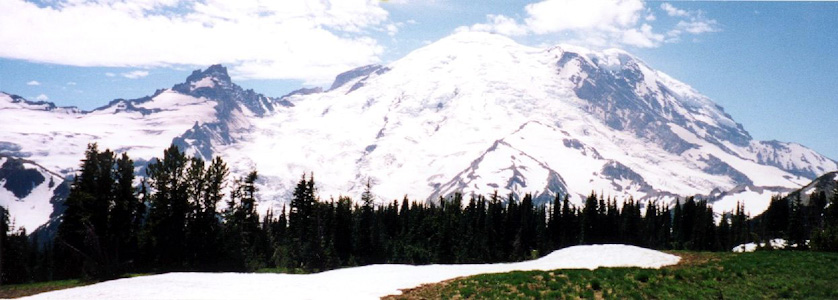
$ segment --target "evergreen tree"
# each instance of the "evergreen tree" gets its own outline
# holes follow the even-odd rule
[[[487,237],[487,242],[490,248],[489,253],[488,260],[492,262],[502,261],[506,257],[503,237],[504,227],[504,208],[496,190],[490,197],[488,207],[486,226],[484,231]]]
[[[517,226],[516,234],[514,234],[512,260],[522,260],[528,258],[531,251],[537,249],[536,244],[536,222],[537,222],[531,194],[525,194],[517,211],[517,216],[512,215],[511,218],[518,218],[519,220]]]
[[[291,262],[296,264],[288,267],[297,268],[310,269],[316,264],[315,260],[319,246],[317,235],[316,237],[315,208],[315,203],[313,175],[307,181],[304,174],[300,181],[297,185],[294,191],[290,207],[288,232],[290,237],[289,244]]]
[[[374,199],[371,192],[371,183],[369,179],[366,184],[364,192],[362,193],[361,200],[362,205],[359,212],[357,223],[355,227],[357,244],[355,252],[361,265],[368,264],[376,262],[377,258],[377,238],[374,229],[375,224],[374,203]]]
[[[159,269],[170,270],[183,270],[186,266],[186,238],[188,214],[190,213],[189,188],[186,176],[188,158],[175,146],[173,145],[164,151],[163,158],[149,165],[147,170],[149,183],[154,191],[151,197],[147,226],[147,230],[151,263]]]
[[[806,249],[806,231],[804,227],[805,218],[803,212],[804,208],[799,196],[792,201],[789,211],[788,227],[787,231],[788,235],[787,240],[789,245],[795,245],[795,248],[800,249]]]
[[[7,210],[0,206],[0,286],[7,281],[6,280],[7,275],[4,266],[6,260],[6,256],[8,244],[9,222],[9,215]]]
[[[561,194],[557,193],[554,198],[551,206],[549,212],[548,231],[550,239],[551,248],[556,249],[561,248],[562,238],[561,234],[562,230],[561,227],[565,226],[562,217],[562,209],[561,211],[562,203],[562,199]]]
[[[629,198],[628,202],[624,203],[620,215],[620,221],[619,230],[620,240],[624,243],[634,245],[640,245],[640,239],[639,235],[641,231],[641,223],[642,219],[640,209],[636,204],[633,198]]]
[[[218,261],[222,254],[221,225],[219,221],[220,217],[217,206],[224,196],[224,191],[229,170],[221,158],[216,157],[204,171],[202,161],[193,158],[189,173],[190,189],[194,193],[191,197],[193,202],[192,206],[194,210],[190,219],[189,232],[190,249],[192,249],[193,263],[198,269],[213,270],[218,268]],[[201,185],[192,181],[201,181]]]
[[[112,208],[109,214],[109,243],[113,248],[113,256],[118,263],[119,267],[117,272],[120,273],[127,271],[127,265],[134,261],[137,256],[136,250],[138,246],[138,239],[139,231],[137,219],[142,218],[139,214],[141,211],[139,200],[133,184],[134,180],[134,163],[125,152],[121,157],[116,162],[116,182],[112,184],[116,187],[115,188]]]
[[[732,244],[736,246],[737,245],[744,244],[749,242],[751,236],[750,225],[748,221],[748,217],[745,213],[744,208],[744,204],[737,202],[737,207],[734,215],[731,221],[732,237]]]
[[[235,181],[224,213],[225,217],[224,229],[225,233],[225,245],[227,249],[228,267],[238,270],[253,271],[266,266],[268,251],[268,240],[259,222],[259,218],[256,208],[256,194],[257,190],[255,183],[258,177],[256,172],[252,171],[245,178]]]
[[[592,192],[587,198],[582,209],[581,222],[582,222],[581,229],[581,244],[590,244],[601,243],[599,230],[600,224],[600,216],[604,214],[604,209],[600,209],[596,194]]]
[[[352,213],[352,199],[343,196],[338,198],[335,210],[335,222],[334,247],[338,258],[342,265],[350,265],[354,262],[352,244],[353,246],[353,225],[354,225]],[[403,215],[403,218],[408,217]]]
[[[67,208],[62,216],[57,235],[58,245],[56,254],[59,258],[59,277],[73,277],[114,278],[121,272],[120,267],[123,262],[120,258],[120,248],[134,246],[125,244],[134,237],[130,231],[130,218],[133,213],[131,206],[135,200],[132,184],[134,174],[126,174],[133,171],[133,163],[125,154],[118,162],[115,158],[115,154],[109,150],[99,152],[97,144],[89,144],[81,166],[81,173],[76,176],[65,204]]]
[[[569,195],[565,195],[562,204],[561,212],[562,218],[561,217],[562,222],[559,226],[561,231],[561,241],[560,248],[566,247],[578,243],[580,238],[578,233],[579,225],[577,219],[576,212],[570,206],[569,199]]]
[[[21,228],[15,229],[14,222],[10,220],[8,211],[0,207],[0,284],[11,284],[31,282],[33,278],[31,266],[31,258],[30,254],[33,253],[32,246],[29,242],[25,228]]]
[[[730,221],[730,217],[728,213],[724,213],[718,227],[717,235],[719,240],[720,246],[720,251],[730,251],[735,245],[732,244],[730,237],[732,231]]]
[[[790,202],[777,195],[776,195],[771,197],[771,200],[767,209],[763,214],[762,223],[762,235],[767,238],[778,237],[784,237],[790,228],[789,222],[790,220]]]

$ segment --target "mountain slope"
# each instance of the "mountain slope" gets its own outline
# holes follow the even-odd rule
[[[540,49],[521,46],[506,38],[490,34],[468,33],[455,35],[413,52],[399,61],[349,80],[325,93],[290,98],[295,107],[254,122],[256,130],[252,137],[223,151],[246,168],[258,167],[266,182],[266,196],[282,199],[302,172],[314,171],[323,195],[358,194],[366,177],[373,180],[373,191],[384,199],[397,199],[405,194],[414,199],[432,199],[452,193],[531,192],[544,201],[554,194],[570,192],[577,201],[590,191],[645,200],[665,199],[696,194],[713,199],[725,191],[742,189],[741,193],[724,194],[732,199],[767,198],[772,193],[787,192],[810,181],[817,174],[836,169],[835,162],[797,144],[754,141],[749,134],[717,105],[688,86],[652,69],[621,50],[594,52],[570,46]],[[757,188],[764,193],[745,194]]]
[[[29,233],[49,220],[56,204],[69,194],[69,189],[63,184],[64,178],[58,174],[51,171],[31,161],[7,156],[0,154],[0,206],[9,210],[12,218],[13,226],[17,228],[25,227]]]
[[[534,193],[538,201],[550,200],[555,193],[569,194],[576,203],[592,191],[621,198],[630,196],[642,201],[671,201],[679,197],[698,195],[716,202],[716,210],[729,210],[739,199],[758,211],[773,193],[793,191],[820,175],[838,169],[836,162],[796,143],[756,141],[717,104],[688,86],[648,66],[622,50],[593,51],[566,45],[545,49],[522,46],[505,37],[483,33],[459,33],[440,40],[387,65],[361,67],[339,75],[328,91],[304,89],[279,98],[270,98],[234,85],[221,65],[193,72],[185,82],[142,99],[113,101],[107,106],[88,112],[31,102],[0,93],[0,125],[0,154],[27,158],[63,176],[72,174],[88,142],[100,142],[100,147],[129,152],[139,163],[139,176],[145,162],[173,142],[194,156],[222,155],[238,176],[256,168],[260,175],[261,210],[281,207],[303,172],[314,172],[322,198],[360,194],[368,178],[373,184],[373,191],[383,202],[394,199],[435,200],[455,192],[487,194]]]
[[[271,113],[275,107],[274,100],[249,90],[244,90],[231,82],[224,67],[213,66],[204,71],[196,71],[186,81],[170,89],[158,90],[154,95],[132,100],[117,99],[102,107],[89,111],[59,107],[47,102],[31,102],[17,96],[0,92],[0,146],[0,158],[7,164],[24,160],[23,169],[36,171],[49,182],[27,180],[24,184],[35,188],[30,192],[22,193],[15,189],[0,189],[0,205],[10,208],[11,214],[30,231],[47,222],[53,210],[52,197],[66,191],[56,190],[64,180],[75,173],[88,143],[98,143],[100,149],[109,148],[117,152],[128,152],[136,162],[138,175],[145,176],[144,167],[151,158],[161,155],[163,149],[174,142],[193,155],[212,157],[212,145],[236,142],[236,137],[249,129],[249,118],[256,118]],[[22,181],[22,171],[9,172],[6,179],[0,179],[0,186],[15,181]],[[15,170],[22,168],[16,164]]]

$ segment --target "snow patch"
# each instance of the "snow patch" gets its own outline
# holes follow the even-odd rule
[[[191,90],[195,90],[201,88],[210,88],[215,87],[215,81],[213,77],[205,77],[200,80],[192,83],[191,84]]]
[[[658,268],[679,263],[680,257],[653,250],[627,245],[586,245],[561,249],[539,259],[527,262],[472,265],[374,265],[336,270],[313,274],[298,275],[284,274],[200,273],[172,273],[115,280],[87,286],[35,295],[21,299],[243,299],[376,299],[387,295],[400,294],[400,290],[459,277],[490,273],[498,273],[514,271],[568,269],[594,269],[602,267],[627,267]]]
[[[758,247],[757,243],[748,243],[746,244],[741,244],[733,248],[732,251],[740,253],[747,252],[755,252]],[[771,248],[776,249],[783,249],[787,247],[787,241],[784,239],[773,239],[769,241]],[[759,247],[760,246],[765,246],[765,243],[759,243]]]

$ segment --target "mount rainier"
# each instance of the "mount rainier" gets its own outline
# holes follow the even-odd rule
[[[372,181],[372,191],[382,202],[395,199],[434,200],[455,192],[487,194],[532,193],[541,202],[567,192],[577,204],[589,192],[644,201],[668,201],[694,195],[712,201],[717,212],[730,211],[740,199],[753,215],[765,209],[772,194],[795,191],[826,172],[838,170],[836,162],[796,143],[756,141],[717,104],[688,86],[654,69],[622,50],[593,51],[565,45],[544,49],[522,46],[505,37],[484,33],[458,33],[415,51],[386,66],[365,66],[339,75],[329,89],[302,89],[275,99],[234,85],[225,68],[218,65],[194,72],[186,81],[147,97],[131,100],[118,99],[91,111],[58,107],[48,102],[34,102],[0,92],[0,206],[9,207],[18,224],[31,230],[47,222],[67,189],[61,182],[76,171],[88,143],[127,153],[137,162],[136,172],[142,176],[148,161],[173,142],[188,153],[208,159],[215,155],[225,158],[236,176],[258,169],[261,210],[282,207],[302,173],[313,172],[322,198],[361,194],[367,180]]]

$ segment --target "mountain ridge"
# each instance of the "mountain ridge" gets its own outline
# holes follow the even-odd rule
[[[63,130],[28,129],[24,119],[0,136],[0,152],[23,154],[58,173],[71,175],[87,142],[98,141],[100,146],[127,152],[139,163],[138,171],[172,142],[189,154],[208,159],[217,154],[225,158],[236,175],[259,169],[262,210],[281,208],[302,173],[315,172],[322,196],[359,195],[369,179],[379,200],[401,199],[406,194],[412,199],[433,201],[456,192],[481,194],[534,193],[537,200],[545,203],[557,193],[568,194],[577,203],[591,191],[618,197],[632,197],[641,201],[669,201],[697,194],[717,204],[719,212],[741,199],[758,209],[774,193],[787,192],[806,184],[818,175],[838,169],[838,163],[796,143],[754,141],[748,132],[718,105],[685,84],[649,67],[641,60],[622,50],[595,51],[564,45],[543,49],[520,45],[505,37],[481,33],[454,34],[386,65],[363,66],[338,75],[329,89],[302,89],[275,99],[235,85],[221,64],[195,71],[183,82],[136,100],[117,100],[89,112],[78,112],[78,118],[59,118],[45,110],[27,115]],[[102,124],[121,127],[136,138],[124,139],[115,131],[102,133]],[[43,144],[67,148],[58,156]]]

